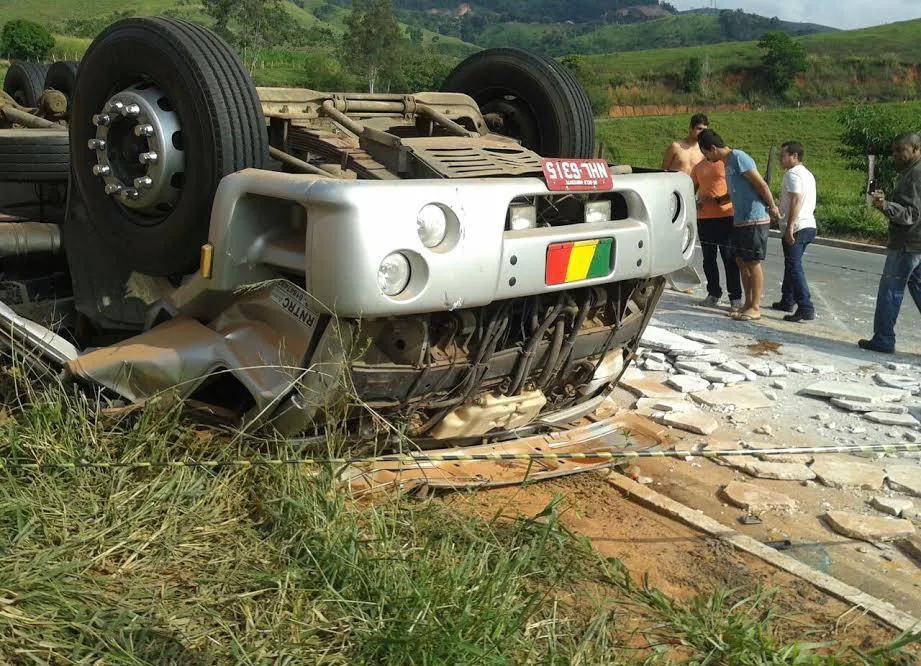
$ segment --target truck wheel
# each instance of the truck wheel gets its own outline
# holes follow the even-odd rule
[[[29,108],[36,108],[43,91],[43,86],[48,66],[33,62],[14,62],[8,70],[4,82],[3,90],[13,98],[19,105]]]
[[[68,107],[76,86],[76,80],[79,63],[75,61],[57,61],[50,65],[46,74],[44,84],[45,89],[54,89],[64,94],[68,101]]]
[[[442,86],[442,91],[466,93],[476,101],[493,131],[520,140],[524,146],[546,157],[591,158],[594,151],[594,125],[590,102],[584,90],[571,73],[553,60],[524,50],[513,48],[494,48],[475,53],[459,64],[447,77]]]
[[[70,155],[68,133],[63,128],[59,130],[18,129],[0,130],[0,182],[32,182],[36,183],[67,182],[69,173]]]
[[[74,93],[70,118],[71,157],[75,179],[97,231],[132,271],[159,276],[186,274],[196,269],[201,246],[207,239],[213,196],[223,176],[250,167],[261,168],[268,157],[267,131],[261,105],[251,80],[229,46],[211,31],[186,21],[161,18],[130,18],[114,23],[93,41],[82,60],[78,84]]]

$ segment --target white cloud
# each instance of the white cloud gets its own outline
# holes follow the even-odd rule
[[[921,18],[921,2],[917,0],[874,0],[870,2],[863,0],[787,0],[781,3],[774,0],[714,0],[715,7],[722,9],[739,9],[770,17],[776,16],[785,20],[817,23],[843,29],[851,29],[910,19]],[[678,9],[686,9],[711,6],[710,0],[669,0]]]

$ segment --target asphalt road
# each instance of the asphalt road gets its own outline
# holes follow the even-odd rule
[[[871,337],[877,288],[885,257],[881,255],[812,244],[804,255],[804,265],[817,315],[817,320],[788,326],[802,328],[802,332],[846,342]],[[780,239],[770,238],[765,266],[765,293],[761,304],[764,317],[781,319],[785,313],[769,310],[770,303],[779,300],[783,269],[783,253]],[[907,291],[896,328],[897,349],[900,353],[921,354],[921,315]],[[703,282],[702,258],[699,248],[695,256],[695,265]],[[702,283],[693,296],[699,299],[706,295],[706,286]],[[722,304],[728,304],[725,292]]]

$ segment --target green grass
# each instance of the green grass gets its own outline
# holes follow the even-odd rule
[[[766,171],[768,155],[772,145],[778,153],[780,144],[788,139],[802,142],[806,151],[805,163],[816,176],[818,192],[817,216],[821,233],[856,237],[878,241],[885,240],[887,226],[881,216],[867,209],[861,196],[865,182],[865,174],[847,168],[846,159],[840,155],[842,130],[837,120],[838,108],[805,107],[796,109],[770,109],[762,111],[710,112],[711,125],[730,145],[744,150],[753,156],[763,176]],[[686,135],[688,115],[676,115],[604,120],[598,120],[599,139],[603,141],[617,161],[634,165],[658,167],[668,142]],[[779,192],[782,171],[778,162],[772,184],[775,192]],[[903,104],[921,114],[921,101]]]
[[[0,501],[0,663],[209,664],[500,664],[664,666],[681,654],[684,664],[790,664],[883,666],[896,648],[862,656],[854,649],[828,644],[820,650],[779,638],[778,625],[792,626],[772,613],[772,596],[754,586],[747,590],[720,590],[680,603],[647,586],[635,584],[616,561],[604,559],[561,525],[555,502],[531,517],[482,519],[439,502],[380,497],[378,503],[356,502],[336,481],[332,470],[288,466],[262,469],[130,469],[24,472],[3,468]],[[109,417],[82,394],[56,386],[43,387],[16,367],[0,374],[0,460],[27,462],[182,460],[308,454],[274,442],[235,442],[183,422],[178,407],[156,400],[142,412]]]
[[[609,104],[648,104],[766,102],[776,104],[776,100],[758,90],[751,72],[759,63],[762,53],[755,42],[726,42],[717,44],[676,48],[663,48],[583,56],[585,74],[581,77],[588,87],[600,87],[608,97]],[[921,52],[918,48],[916,36],[921,29],[921,19],[859,30],[820,34],[796,38],[809,52],[809,67],[791,92],[792,97],[805,101],[842,100],[852,96],[868,99],[889,100],[916,99],[921,93]],[[680,89],[680,76],[691,57],[699,58],[709,70],[709,84],[702,94],[688,95]],[[668,45],[667,40],[654,43]]]

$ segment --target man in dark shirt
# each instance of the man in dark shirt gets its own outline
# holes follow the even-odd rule
[[[875,312],[873,337],[868,340],[859,340],[858,345],[863,349],[892,354],[895,350],[895,325],[907,286],[916,305],[921,312],[921,136],[915,133],[901,135],[894,143],[892,150],[893,163],[901,174],[892,200],[887,200],[883,191],[872,192],[873,205],[885,215],[889,222],[889,239],[887,245],[887,256],[879,286]]]

